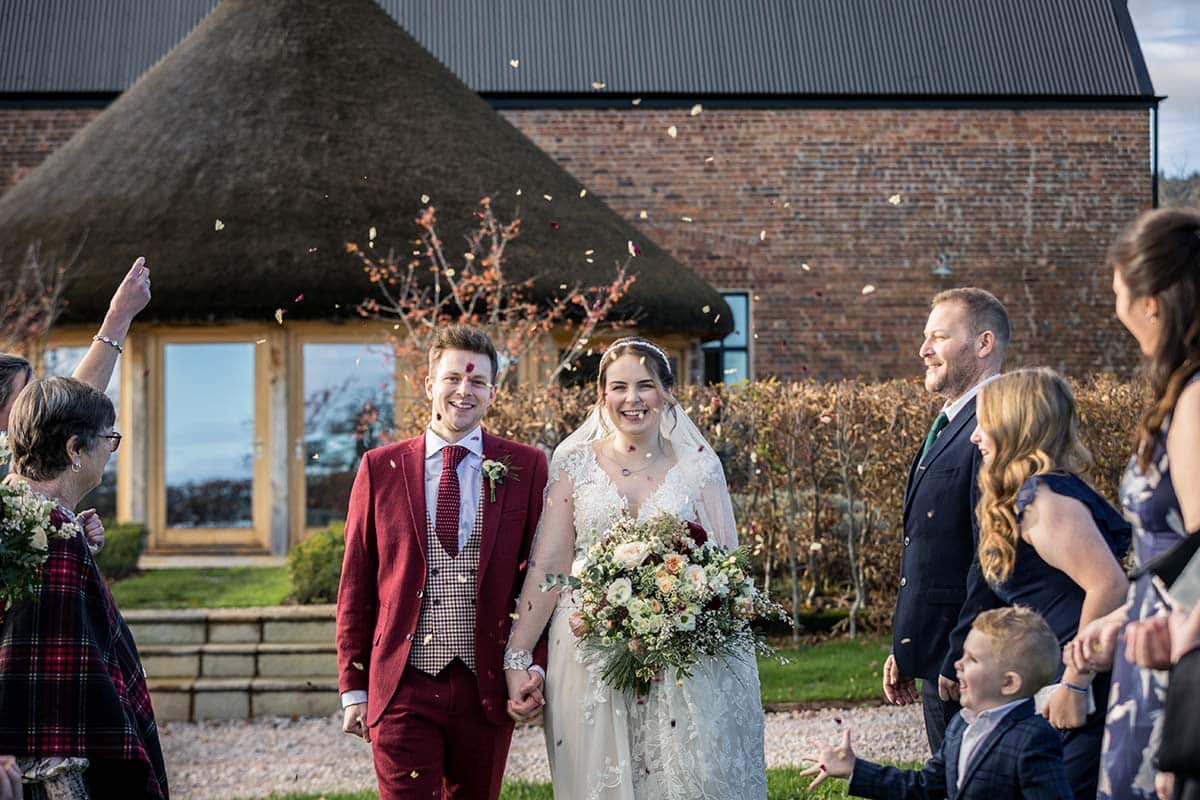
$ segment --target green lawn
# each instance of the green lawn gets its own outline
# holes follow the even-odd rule
[[[798,800],[802,798],[817,800],[829,800],[848,797],[845,791],[847,781],[838,779],[827,780],[825,784],[810,793],[806,788],[812,778],[800,776],[798,767],[768,769],[768,800]],[[521,782],[506,782],[501,793],[501,800],[554,800],[550,785]],[[356,793],[267,795],[270,800],[378,800],[378,795],[374,790]]]
[[[782,645],[778,653],[789,661],[781,665],[777,659],[759,659],[763,703],[772,703],[873,700],[879,698],[881,666],[888,652],[888,641],[878,637],[861,637],[855,640],[836,639],[797,648]],[[267,606],[281,604],[292,590],[286,567],[236,567],[219,569],[171,569],[151,570],[112,584],[111,588],[119,608],[125,611],[148,608],[174,608]]]
[[[113,583],[110,587],[118,607],[123,611],[151,608],[214,608],[268,606],[280,605],[292,590],[287,567],[233,567],[208,569],[162,569],[145,571],[138,575]]]
[[[764,703],[798,702],[841,700],[848,701],[870,700],[881,697],[881,669],[889,650],[889,642],[886,638],[862,636],[856,639],[836,639],[794,649],[780,647],[777,653],[787,659],[788,664],[780,664],[777,659],[759,659],[759,669]]]

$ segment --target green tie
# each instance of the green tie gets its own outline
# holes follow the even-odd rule
[[[935,419],[931,428],[925,439],[921,457],[922,462],[936,440],[939,434],[949,423],[949,419],[945,412],[941,411]]]

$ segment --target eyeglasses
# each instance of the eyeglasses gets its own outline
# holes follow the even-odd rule
[[[116,452],[118,449],[122,438],[122,434],[114,431],[112,434],[102,434],[100,438],[105,438],[109,440],[110,452]]]

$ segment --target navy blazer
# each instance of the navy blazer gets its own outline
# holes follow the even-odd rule
[[[981,456],[970,438],[976,425],[975,398],[969,400],[938,437],[923,460],[919,450],[911,465],[906,486],[903,514],[904,533],[900,583],[892,625],[894,654],[901,675],[936,681],[938,674],[954,679],[954,663],[959,657],[972,620],[980,611],[1003,605],[986,584],[976,558],[978,531],[975,509],[978,497],[977,476]]]
[[[960,711],[949,723],[941,748],[920,770],[903,770],[857,759],[848,789],[850,795],[885,800],[948,798],[952,800],[1000,800],[1026,798],[1037,800],[1068,800],[1074,797],[1064,767],[1060,736],[1042,716],[1035,714],[1033,698],[1029,698],[1009,712],[980,744],[968,763],[961,790],[958,786],[958,765],[962,737],[967,725]]]

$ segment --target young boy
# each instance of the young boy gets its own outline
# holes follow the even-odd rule
[[[816,776],[809,789],[832,777],[850,777],[849,795],[871,798],[949,798],[999,800],[1006,798],[1073,798],[1062,760],[1060,737],[1034,709],[1034,692],[1054,679],[1060,658],[1058,640],[1041,616],[1027,608],[1017,606],[979,613],[965,642],[962,657],[955,665],[963,709],[950,721],[942,746],[921,770],[902,770],[855,758],[847,729],[840,747],[822,745],[810,760],[816,763],[800,774]]]

